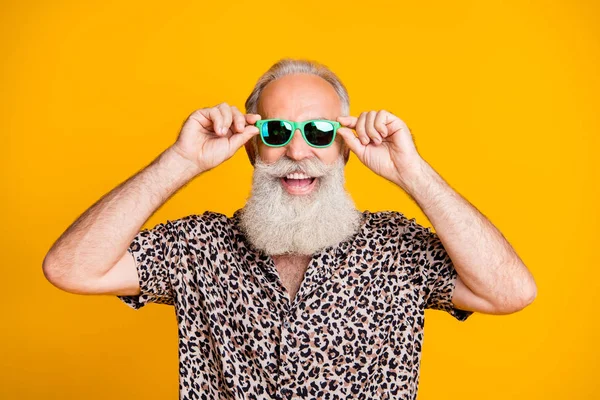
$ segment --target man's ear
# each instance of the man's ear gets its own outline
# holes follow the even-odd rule
[[[254,136],[248,140],[244,145],[247,154],[250,162],[253,167],[255,163],[255,156],[256,158],[255,150],[256,146],[255,145],[256,136]]]
[[[344,164],[347,164],[350,154],[350,149],[344,141],[342,149],[344,160]]]

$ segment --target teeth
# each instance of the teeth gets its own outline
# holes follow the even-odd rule
[[[303,173],[291,173],[293,174],[289,174],[285,177],[288,179],[309,179],[311,178],[307,175]]]

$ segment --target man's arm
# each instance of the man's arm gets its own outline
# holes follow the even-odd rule
[[[457,277],[452,302],[459,309],[495,314],[503,314],[515,312],[530,304],[536,296],[537,289],[532,275],[500,232],[474,207],[451,188],[419,155],[408,126],[399,118],[386,110],[362,112],[359,117],[341,116],[337,119],[342,125],[338,132],[350,148],[364,164],[376,173],[401,187],[416,201],[432,223],[441,242],[456,269]],[[351,129],[355,129],[358,136],[354,136]]]
[[[518,311],[531,303],[536,298],[537,290],[534,278],[512,247],[494,225],[462,196],[451,188],[443,179],[424,159],[417,166],[407,171],[396,183],[412,197],[432,223],[458,274],[452,302],[457,308],[491,314],[506,314]]]
[[[127,251],[129,245],[144,223],[158,208],[184,185],[199,173],[195,165],[180,155],[173,147],[170,147],[149,165],[104,196],[78,218],[61,236],[54,244],[43,261],[43,271],[47,279],[58,288],[69,292],[83,294],[103,294],[138,295],[140,290],[134,259]]]
[[[43,271],[47,279],[60,289],[74,293],[90,294],[139,295],[140,288],[135,261],[127,250],[143,224],[158,208],[192,178],[215,167],[228,159],[259,130],[253,125],[261,116],[257,114],[242,114],[236,107],[222,103],[216,106],[197,110],[190,115],[183,125],[176,142],[144,169],[105,195],[76,220],[62,235],[51,248],[43,261]]]

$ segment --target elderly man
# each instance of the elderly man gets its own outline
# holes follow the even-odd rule
[[[394,398],[415,399],[417,395],[425,308],[443,310],[463,322],[474,312],[508,315],[531,303],[537,294],[533,277],[501,233],[480,213],[448,185],[417,152],[407,125],[390,111],[371,111],[350,117],[348,93],[338,78],[326,67],[312,61],[285,59],[272,66],[260,79],[246,102],[246,115],[226,103],[193,112],[185,122],[175,143],[144,169],[99,200],[58,239],[44,260],[43,270],[50,283],[71,293],[115,295],[135,310],[150,302],[174,305],[179,329],[180,399]],[[192,215],[140,231],[141,226],[165,201],[190,180],[229,159],[243,144],[254,167],[252,190],[246,205],[230,217],[214,212]],[[416,201],[436,229],[435,233],[396,211],[358,212],[344,187],[344,167],[352,151],[369,169],[399,186]]]

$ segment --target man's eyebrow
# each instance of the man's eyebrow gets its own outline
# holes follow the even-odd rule
[[[305,121],[316,120],[329,120],[329,118],[321,116],[317,117],[311,118],[305,120]]]
[[[296,121],[298,122],[302,122],[316,120],[326,120],[330,121],[329,117],[319,116],[317,117],[308,118],[302,121]],[[270,119],[276,119],[285,120],[285,118],[277,118],[275,117]],[[333,119],[334,121],[336,120],[334,119]],[[267,119],[266,117],[265,119]]]

